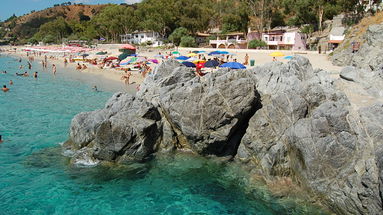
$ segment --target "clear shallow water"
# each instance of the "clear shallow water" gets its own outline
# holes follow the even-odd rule
[[[244,192],[241,187],[242,180],[234,167],[226,166],[201,158],[185,155],[161,157],[146,164],[138,164],[130,166],[121,166],[86,168],[76,168],[68,165],[68,160],[60,155],[59,143],[67,139],[70,121],[74,115],[80,112],[102,108],[112,92],[92,92],[91,86],[58,74],[55,78],[48,72],[40,72],[40,66],[34,65],[33,71],[39,71],[39,79],[18,77],[13,75],[20,64],[11,58],[0,57],[0,71],[7,70],[9,74],[0,74],[0,85],[7,84],[11,79],[15,82],[8,93],[0,93],[0,133],[5,141],[0,144],[0,214],[100,214],[104,215],[113,214],[307,214],[320,213],[317,209],[309,208],[305,205],[298,205],[292,202],[281,202],[260,189],[255,189],[250,192]]]

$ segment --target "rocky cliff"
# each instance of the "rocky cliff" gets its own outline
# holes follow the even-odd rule
[[[240,163],[252,174],[261,175],[267,180],[273,180],[282,176],[291,178],[298,184],[323,198],[323,202],[337,214],[383,214],[381,193],[383,156],[383,104],[376,104],[356,111],[351,107],[346,95],[337,89],[333,80],[323,70],[314,70],[306,58],[297,56],[285,64],[276,62],[249,70],[221,70],[202,77],[196,77],[191,69],[181,66],[178,62],[172,61],[165,62],[156,69],[155,75],[147,78],[136,96],[119,93],[113,96],[102,110],[78,114],[72,121],[69,140],[64,144],[64,148],[72,152],[72,162],[76,164],[107,162],[125,163],[130,162],[141,162],[154,156],[158,152],[185,150],[204,156],[216,156]]]

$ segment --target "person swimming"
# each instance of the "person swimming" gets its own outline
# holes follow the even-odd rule
[[[6,87],[8,86],[4,85],[3,86],[2,91],[4,92],[8,92],[10,89]]]
[[[33,75],[34,78],[38,78],[38,72],[34,72]]]
[[[2,135],[0,135],[0,143],[2,143],[3,142],[2,137]]]
[[[29,76],[28,72],[24,72],[23,75],[25,77],[29,77]]]
[[[52,71],[54,75],[55,75],[57,71],[56,66],[54,63],[52,66]]]
[[[95,84],[92,88],[92,90],[96,92],[100,92]]]
[[[10,85],[13,85],[13,81],[11,79],[9,82]]]

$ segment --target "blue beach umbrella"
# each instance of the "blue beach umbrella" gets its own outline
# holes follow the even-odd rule
[[[289,60],[293,58],[293,56],[287,56],[282,59],[288,59]]]
[[[225,51],[220,51],[220,54],[231,54],[229,52]]]
[[[179,60],[186,60],[190,58],[186,56],[185,56],[180,56],[174,59]]]
[[[190,62],[183,62],[182,64],[187,67],[191,67],[195,68],[196,66],[194,63]]]
[[[236,62],[230,62],[223,64],[218,67],[220,67],[224,68],[239,69],[246,69],[246,68],[243,64]]]
[[[203,65],[208,68],[213,68],[219,66],[219,62],[214,60],[210,60],[208,61]]]
[[[219,51],[215,51],[211,52],[208,54],[209,56],[214,55],[221,55],[221,52]]]

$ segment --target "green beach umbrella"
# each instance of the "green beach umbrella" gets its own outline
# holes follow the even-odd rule
[[[108,53],[106,52],[100,52],[96,53],[96,55],[106,55]]]
[[[129,56],[131,56],[127,53],[123,53],[118,56],[119,60],[124,60],[125,59]]]
[[[172,52],[172,54],[179,54],[181,53],[177,51],[173,51],[175,52]]]

